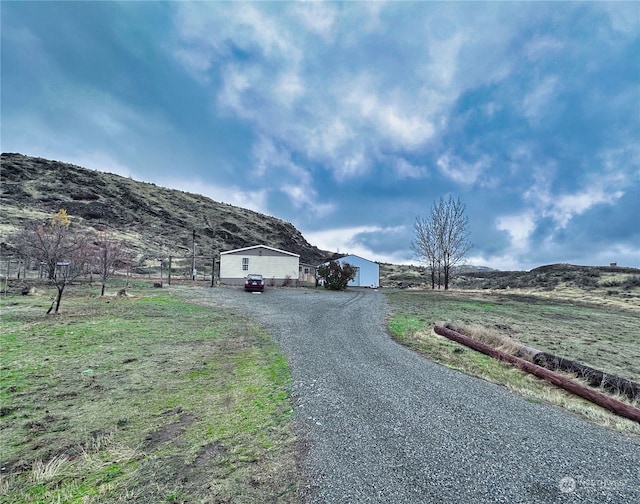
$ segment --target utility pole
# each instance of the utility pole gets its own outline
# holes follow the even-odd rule
[[[192,266],[192,281],[196,281],[197,274],[196,265],[196,232],[194,228],[193,233],[193,245]]]
[[[215,263],[216,253],[215,248],[212,255],[212,262],[211,281],[211,287],[214,287],[215,283]]]

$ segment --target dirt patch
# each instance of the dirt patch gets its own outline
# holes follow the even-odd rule
[[[176,479],[185,484],[191,486],[195,486],[200,482],[209,480],[211,476],[216,476],[223,477],[228,470],[224,467],[220,467],[227,459],[227,450],[221,442],[215,442],[201,448],[192,463],[185,465],[177,471]]]
[[[14,459],[16,460],[11,460],[4,463],[0,466],[0,475],[4,476],[15,473],[20,473],[28,471],[32,467],[29,463],[23,460],[19,459]]]
[[[19,408],[14,407],[4,406],[0,406],[0,417],[3,417],[11,414]]]
[[[217,458],[215,457],[224,456],[227,450],[221,442],[216,442],[205,446],[201,448],[196,457],[193,463],[189,464],[188,468],[193,469],[199,466],[205,465],[211,460]]]
[[[55,400],[59,400],[59,401],[71,399],[78,397],[78,393],[74,391],[70,391],[72,392],[66,392],[59,394],[55,395]]]
[[[42,419],[38,420],[32,420],[25,422],[24,426],[27,431],[31,434],[37,435],[42,434],[46,432],[50,429],[51,424],[55,423],[56,419],[57,418],[47,413]]]
[[[189,413],[181,413],[178,422],[167,424],[154,431],[147,434],[144,441],[142,448],[145,451],[152,451],[156,449],[161,445],[166,443],[179,444],[185,427],[190,425],[196,420],[196,416]]]

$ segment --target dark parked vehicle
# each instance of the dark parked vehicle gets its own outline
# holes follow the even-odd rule
[[[245,280],[245,291],[264,291],[264,280],[262,275],[258,274],[249,274]]]

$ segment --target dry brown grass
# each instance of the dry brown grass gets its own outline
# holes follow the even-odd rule
[[[640,310],[635,303],[624,303],[613,307],[590,293],[584,294],[575,289],[567,288],[563,294],[554,297],[551,293],[516,289],[493,291],[454,290],[447,292],[418,289],[386,291],[390,306],[389,330],[398,340],[440,363],[506,386],[532,401],[542,401],[557,405],[579,414],[598,424],[635,435],[640,435],[640,425],[607,411],[531,375],[453,342],[433,332],[432,326],[450,323],[460,328],[466,334],[509,353],[515,353],[524,345],[561,356],[604,371],[637,381],[640,376],[640,341],[638,337],[638,317]],[[616,396],[620,400],[639,408],[638,403]]]

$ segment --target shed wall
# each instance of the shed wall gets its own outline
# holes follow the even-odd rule
[[[355,256],[347,256],[337,260],[341,263],[346,262],[359,269],[356,277],[347,285],[357,287],[372,287],[379,288],[379,266],[377,263]]]

